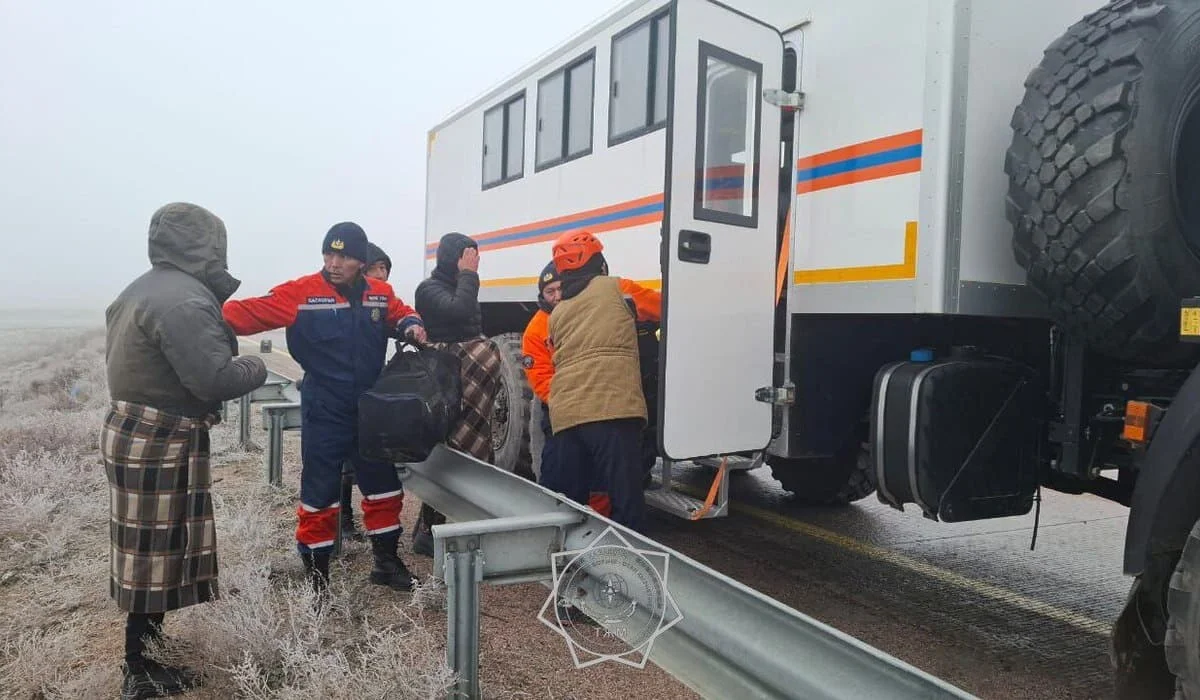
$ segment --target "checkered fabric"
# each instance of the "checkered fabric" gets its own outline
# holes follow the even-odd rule
[[[134,613],[156,613],[174,610],[218,598],[216,534],[211,493],[209,428],[213,419],[196,420],[166,413],[144,405],[117,401],[112,403],[101,432],[100,447],[110,487],[110,594],[122,610]]]
[[[488,338],[480,338],[458,343],[430,343],[431,347],[452,352],[461,360],[462,413],[458,422],[451,431],[447,441],[447,445],[490,463],[494,459],[491,430],[491,418],[500,381],[501,357],[498,348]]]

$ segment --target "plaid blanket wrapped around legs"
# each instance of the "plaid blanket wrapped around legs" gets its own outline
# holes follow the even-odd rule
[[[110,594],[122,610],[132,613],[160,613],[218,599],[216,536],[211,489],[209,430],[212,418],[200,420],[169,414],[144,405],[114,401],[101,431],[100,447],[110,487],[110,529],[111,545]]]
[[[430,343],[430,347],[455,354],[461,362],[462,410],[458,423],[453,427],[447,440],[449,446],[490,463],[494,460],[491,430],[491,418],[500,381],[501,357],[498,349],[490,339],[482,337],[462,342],[448,343]]]

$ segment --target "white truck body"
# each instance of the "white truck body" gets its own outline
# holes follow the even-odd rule
[[[663,237],[664,202],[673,190],[690,197],[690,169],[668,163],[693,147],[696,107],[677,100],[698,79],[694,39],[723,48],[737,43],[764,63],[762,90],[780,89],[785,46],[794,51],[803,106],[796,118],[786,195],[789,264],[785,294],[788,316],[807,314],[951,314],[1011,317],[1044,315],[1011,251],[1012,229],[1005,217],[1004,157],[1013,105],[1020,103],[1025,78],[1055,36],[1099,4],[1097,0],[735,0],[727,2],[636,0],[622,5],[447,118],[428,133],[425,269],[432,270],[438,237],[453,230],[473,236],[481,246],[482,303],[534,302],[537,274],[551,258],[551,242],[564,231],[584,227],[601,237],[612,273],[653,287],[663,284],[664,252],[673,251],[678,226]],[[683,278],[696,266],[679,268],[676,295],[666,290],[664,336],[692,337],[688,351],[667,341],[663,356],[663,438],[666,455],[683,458],[766,447],[770,407],[746,393],[770,385],[777,247],[772,240],[722,276]],[[765,203],[758,217],[774,232],[775,166],[769,158],[782,141],[765,126],[760,141],[762,188],[745,191],[734,177],[725,197]],[[780,108],[760,98],[758,117],[778,126]],[[711,440],[680,438],[671,450],[672,432],[715,435]],[[671,131],[689,143],[669,155]],[[661,85],[665,79],[676,98],[673,113]],[[786,428],[771,447],[786,451]],[[689,31],[685,47],[669,32]],[[671,425],[673,409],[690,415]],[[709,342],[700,340],[707,314]]]
[[[1020,102],[1025,75],[1063,28],[1097,6],[1096,0],[733,0],[727,4],[779,29],[799,54],[799,86],[807,100],[798,120],[791,226],[793,236],[789,309],[796,313],[963,313],[1004,314],[1027,311],[1023,271],[1012,258],[1010,225],[1005,221],[1003,158],[1012,106]],[[601,235],[614,274],[657,285],[661,279],[659,256],[666,132],[661,127],[633,139],[609,144],[613,36],[669,6],[661,0],[638,0],[623,5],[449,117],[429,132],[425,262],[431,270],[437,239],[447,231],[463,231],[479,240],[484,255],[482,301],[527,301],[536,297],[536,273],[548,262],[555,235],[582,225]],[[537,81],[592,51],[595,71],[590,147],[585,155],[546,169],[535,166]],[[484,113],[500,102],[524,94],[522,175],[499,186],[482,187]]]

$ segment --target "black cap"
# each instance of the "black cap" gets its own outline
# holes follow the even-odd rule
[[[358,225],[352,222],[340,222],[330,228],[324,239],[322,246],[322,253],[339,253],[365,263],[369,263],[370,254],[368,248],[368,239],[363,229]]]
[[[550,262],[543,269],[538,278],[538,287],[539,295],[543,292],[545,287],[550,284],[561,279],[554,262]]]

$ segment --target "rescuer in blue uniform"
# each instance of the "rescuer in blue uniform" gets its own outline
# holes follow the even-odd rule
[[[371,541],[375,564],[370,576],[370,582],[400,590],[412,590],[411,575],[397,554],[404,491],[392,464],[365,461],[359,457],[357,442],[357,399],[378,380],[386,355],[388,338],[406,335],[418,343],[426,340],[422,319],[413,309],[396,298],[389,283],[362,274],[370,258],[366,234],[356,223],[344,222],[332,226],[323,243],[324,269],[276,286],[265,296],[226,303],[222,311],[228,324],[240,335],[250,335],[286,326],[288,350],[306,373],[302,386],[302,448],[301,501],[297,510],[296,544],[316,589],[321,592],[328,581],[330,553],[337,534],[342,464],[347,458],[353,462],[363,499],[363,522]]]

